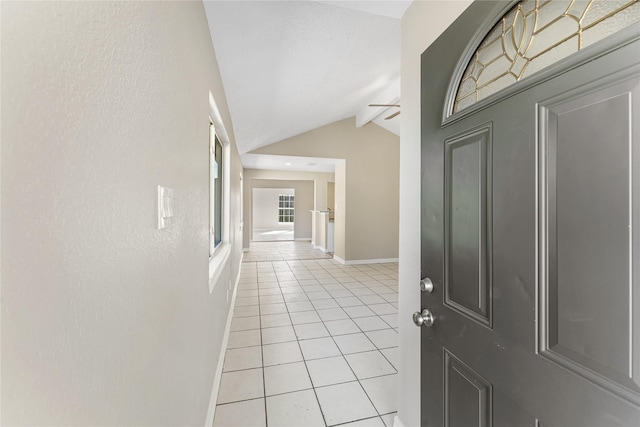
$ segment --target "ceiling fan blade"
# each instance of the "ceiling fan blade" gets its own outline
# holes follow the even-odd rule
[[[398,104],[370,104],[367,106],[372,107],[400,107],[400,105]]]
[[[394,113],[385,118],[385,120],[389,120],[399,115],[400,113],[400,111],[398,111]]]

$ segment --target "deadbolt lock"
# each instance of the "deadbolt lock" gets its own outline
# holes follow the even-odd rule
[[[432,292],[434,287],[432,282],[429,278],[425,277],[420,282],[420,288],[422,292],[427,292],[431,293]]]

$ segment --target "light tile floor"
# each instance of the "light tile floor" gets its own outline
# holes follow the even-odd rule
[[[294,241],[294,233],[293,228],[290,230],[282,230],[270,229],[255,230],[253,231],[252,240],[256,242],[262,242],[285,241]]]
[[[326,259],[331,259],[332,256],[319,250],[315,250],[308,241],[287,241],[285,242],[251,242],[250,251],[244,253],[244,262],[274,261],[291,260]]]
[[[293,426],[332,426],[391,427],[396,412],[397,296],[397,263],[344,266],[313,250],[308,242],[283,242],[279,243],[252,243],[251,252],[245,254],[222,376],[214,423],[214,427],[233,426]]]

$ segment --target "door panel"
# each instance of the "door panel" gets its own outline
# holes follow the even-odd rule
[[[445,304],[487,326],[491,326],[491,292],[490,223],[491,151],[491,126],[487,125],[479,129],[475,129],[445,141]]]
[[[508,396],[498,390],[494,390],[493,397],[493,426],[498,427],[540,427],[541,425],[531,414],[524,410],[521,406]]]
[[[637,382],[640,369],[640,113],[640,40],[640,26],[636,26],[629,39],[569,69],[556,68],[548,76],[507,96],[443,123],[446,87],[455,70],[458,58],[493,5],[476,1],[422,56],[422,273],[433,281],[434,291],[422,293],[422,308],[429,308],[436,319],[432,327],[421,328],[422,424],[432,426],[459,425],[640,426],[640,403]]]
[[[444,354],[444,385],[445,427],[468,427],[472,426],[485,427],[492,425],[491,418],[492,399],[491,385],[483,378],[445,349]]]
[[[632,225],[633,199],[632,171],[640,169],[640,161],[629,154],[633,151],[632,125],[633,110],[638,108],[640,85],[636,75],[626,78],[603,78],[604,87],[596,90],[580,89],[540,105],[541,153],[541,196],[544,200],[540,215],[544,218],[541,238],[546,244],[541,255],[547,257],[541,274],[541,295],[545,296],[543,313],[545,328],[541,332],[542,343],[541,354],[621,395],[627,395],[632,401],[640,402],[637,370],[633,367],[635,342],[633,319],[638,319],[638,306],[634,305]]]

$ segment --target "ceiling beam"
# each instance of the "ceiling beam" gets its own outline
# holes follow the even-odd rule
[[[392,83],[384,90],[370,100],[356,115],[356,127],[362,127],[386,111],[390,108],[398,108],[396,107],[369,107],[368,104],[398,104],[400,100],[401,87],[400,84],[400,78]]]

